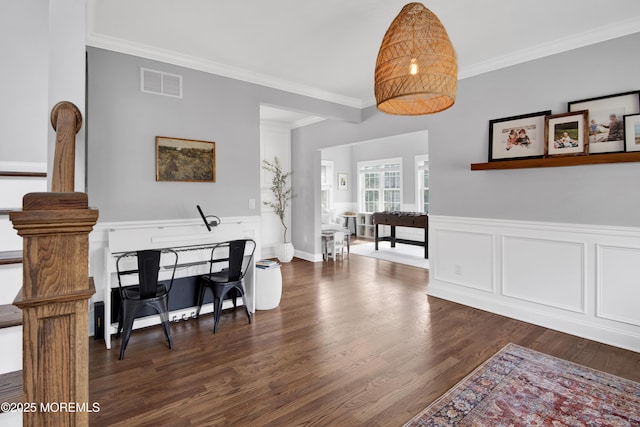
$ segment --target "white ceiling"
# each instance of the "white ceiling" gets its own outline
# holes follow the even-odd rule
[[[374,104],[373,76],[377,52],[386,29],[407,1],[391,0],[89,0],[87,8],[87,45],[94,46],[193,68],[360,108]],[[422,2],[438,16],[447,30],[458,57],[460,79],[563,51],[640,31],[640,0],[431,0]],[[300,121],[304,115],[298,115],[288,121]]]

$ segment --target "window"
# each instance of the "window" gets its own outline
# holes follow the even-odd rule
[[[400,211],[402,200],[401,194],[402,182],[401,159],[389,159],[385,160],[366,162],[358,162],[358,203],[360,211],[365,212],[390,211]]]
[[[333,185],[333,161],[326,161],[322,160],[321,163],[321,204],[324,209],[329,210],[333,209],[333,191],[332,193]]]
[[[416,166],[417,176],[416,185],[417,193],[416,202],[418,207],[422,212],[429,213],[429,177],[428,156],[424,155],[422,156],[416,156]]]

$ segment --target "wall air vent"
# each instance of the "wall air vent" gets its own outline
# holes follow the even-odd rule
[[[151,93],[173,97],[182,98],[182,76],[144,68],[141,68],[141,92]]]

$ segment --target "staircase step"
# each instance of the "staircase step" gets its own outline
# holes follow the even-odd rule
[[[18,326],[22,325],[23,322],[22,317],[22,310],[15,306],[11,304],[0,305],[0,329]]]
[[[13,171],[0,171],[0,176],[9,177],[47,177],[47,173],[45,172],[35,172]]]
[[[0,374],[0,402],[18,403],[22,401],[22,370],[11,372]]]
[[[23,259],[23,251],[0,251],[0,265],[14,264],[18,264],[22,263]]]

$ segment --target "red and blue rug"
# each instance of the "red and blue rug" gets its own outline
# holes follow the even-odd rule
[[[431,426],[480,426],[484,427],[513,426],[640,426],[640,383],[635,382],[595,370],[515,345],[509,344],[407,423],[404,427]]]

